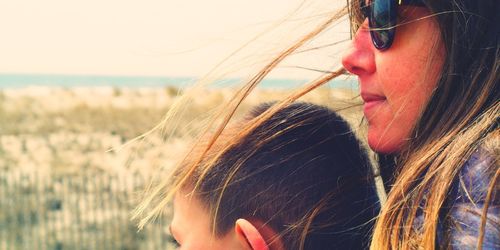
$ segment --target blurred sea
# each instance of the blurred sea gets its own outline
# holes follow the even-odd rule
[[[102,86],[139,88],[140,87],[151,87],[149,88],[172,86],[182,88],[195,84],[197,79],[188,77],[162,77],[140,76],[103,76],[81,75],[60,75],[38,74],[0,74],[0,89],[13,88],[22,88],[32,86],[65,87],[97,87]],[[293,79],[275,79],[265,79],[259,86],[259,88],[272,89],[286,89],[299,87],[307,83],[307,80]],[[357,84],[354,78],[347,79],[341,76],[342,80],[334,80],[329,83],[330,87],[337,88],[357,89]],[[234,78],[220,80],[210,85],[216,88],[223,87],[234,86],[242,82],[244,79]]]

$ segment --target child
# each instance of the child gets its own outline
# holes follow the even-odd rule
[[[229,128],[212,147],[192,174],[186,174],[187,168],[179,168],[177,176],[188,176],[182,183],[174,198],[174,215],[170,228],[173,241],[183,249],[361,249],[369,245],[371,223],[379,209],[378,200],[374,189],[370,182],[370,165],[366,154],[345,121],[327,108],[305,103],[296,103],[278,111],[262,124],[241,138],[237,136],[251,120],[266,111],[271,104],[260,105],[241,122]]]

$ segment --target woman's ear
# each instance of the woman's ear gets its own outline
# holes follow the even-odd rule
[[[235,226],[235,230],[236,236],[241,245],[246,249],[253,250],[269,250],[269,247],[265,240],[263,236],[252,223],[245,219],[237,219]]]

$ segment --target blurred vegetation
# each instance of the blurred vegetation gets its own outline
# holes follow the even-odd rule
[[[40,136],[63,131],[75,133],[106,132],[122,136],[125,139],[130,139],[143,133],[155,124],[159,123],[166,112],[168,108],[144,107],[132,107],[128,108],[106,107],[95,108],[84,105],[78,105],[78,106],[60,111],[40,113],[33,109],[25,108],[13,111],[7,111],[0,108],[0,126],[0,134],[5,135],[19,135],[28,134]]]

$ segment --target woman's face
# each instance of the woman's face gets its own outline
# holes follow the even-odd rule
[[[362,25],[353,38],[351,48],[344,56],[342,62],[345,68],[352,73],[358,76],[360,86],[361,96],[364,102],[364,114],[368,122],[368,143],[373,150],[382,153],[397,152],[409,137],[411,132],[437,84],[444,60],[444,48],[437,22],[435,17],[429,17],[430,11],[424,7],[403,6],[398,8],[398,25],[396,29],[394,41],[391,47],[384,51],[377,50],[372,43],[368,26],[368,20],[364,20]]]

